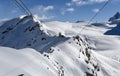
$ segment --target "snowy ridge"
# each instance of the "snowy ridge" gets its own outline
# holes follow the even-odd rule
[[[120,29],[119,31],[120,27],[120,13],[118,11],[114,16],[109,19],[110,23],[110,25],[115,24],[117,26],[111,29],[104,33],[107,35],[120,35]]]
[[[61,38],[59,37],[54,36],[54,37],[50,36],[49,37],[45,31],[44,29],[43,31],[43,25],[42,25],[38,22],[34,21],[34,17],[30,16],[26,16],[20,19],[18,18],[16,19],[10,20],[10,22],[8,22],[2,25],[0,29],[0,45],[3,46],[10,47],[18,49],[26,48],[27,47],[35,49],[38,51],[41,51],[42,53],[42,49],[49,47],[49,43],[52,43],[59,42]],[[46,45],[48,47],[43,47]],[[66,37],[65,39],[67,39]],[[63,40],[64,42],[64,39]]]
[[[101,46],[101,43],[106,44],[111,44],[106,41],[102,40],[104,37],[111,40],[114,38],[105,36],[102,34],[110,28],[99,27],[95,26],[89,26],[85,29],[84,33],[78,33],[85,23],[78,23],[60,22],[54,21],[56,22],[50,22],[45,25],[37,21],[31,16],[26,16],[22,18],[18,18],[11,20],[10,20],[2,25],[1,24],[0,31],[0,46],[1,44],[0,51],[0,68],[0,76],[21,76],[19,75],[28,76],[116,76],[114,75],[119,76],[120,74],[120,62],[104,56],[99,54],[102,54],[102,52],[99,53],[94,50],[100,50],[101,48],[106,49],[107,45],[106,46],[106,47]],[[97,40],[97,36],[101,36],[101,41]],[[106,25],[109,27],[108,23]],[[118,42],[117,39],[116,42]],[[111,46],[113,46],[112,43]],[[97,42],[98,44],[95,43]]]
[[[115,21],[114,22],[118,20],[120,20],[120,13],[118,11],[114,16],[109,19],[109,21],[113,21],[111,22]]]

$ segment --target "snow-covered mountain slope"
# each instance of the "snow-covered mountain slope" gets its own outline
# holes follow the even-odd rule
[[[112,29],[111,29],[104,33],[107,35],[120,35],[120,23],[118,23],[117,26]]]
[[[120,55],[119,50],[119,37],[115,36],[108,36],[103,34],[108,30],[111,29],[111,25],[109,25],[109,22],[103,25],[108,27],[91,26],[93,25],[87,26],[82,32],[81,29],[88,23],[84,22],[77,23],[61,22],[57,21],[49,22],[45,23],[45,25],[41,23],[32,16],[24,16],[24,17],[11,20],[8,21],[1,25],[0,30],[0,46],[1,44],[0,51],[0,76],[120,76],[120,63],[117,59],[112,59],[112,57],[119,55]],[[114,47],[112,46],[117,45]],[[113,24],[112,27],[114,26]]]
[[[0,69],[1,75],[2,76],[17,76],[21,74],[24,74],[24,76],[40,76],[38,75],[46,76],[50,76],[48,75],[55,76],[93,76],[105,76],[103,75],[110,76],[110,75],[112,76],[116,75],[119,76],[120,63],[114,60],[107,58],[96,53],[86,44],[76,37],[74,38],[69,40],[63,43],[58,45],[51,48],[52,52],[51,53],[47,53],[41,54],[35,50],[29,49],[18,50],[7,48],[5,48],[1,47],[0,54],[1,54],[0,61],[3,63],[0,63],[0,65],[2,65]]]
[[[41,52],[45,51],[44,52],[48,50],[48,48],[51,48],[49,47],[53,46],[62,41],[67,40],[67,38],[64,38],[64,39],[60,37],[54,36],[52,37],[47,35],[47,32],[46,34],[44,27],[43,29],[43,24],[38,21],[37,23],[35,20],[36,18],[31,17],[33,16],[24,16],[26,17],[18,18],[14,19],[7,22],[3,24],[0,28],[0,45],[2,46],[9,47],[17,49],[21,49],[29,47],[30,48],[36,49],[36,50]],[[53,43],[53,45],[49,45],[51,43]]]
[[[104,35],[104,33],[115,28],[118,25],[116,24],[111,24],[111,22],[106,23],[91,23],[94,25],[84,26],[89,23],[87,23],[81,22],[83,23],[74,23],[62,22],[58,22],[54,21],[56,22],[52,21],[54,22],[48,22],[47,21],[46,26],[48,26],[48,30],[53,32],[48,32],[50,33],[56,33],[56,31],[55,29],[60,29],[58,30],[57,31],[57,32],[61,32],[67,36],[72,36],[77,35],[84,36],[86,41],[95,49],[95,51],[99,52],[103,51],[102,52],[109,52],[112,54],[110,55],[112,59],[115,55],[116,57],[116,54],[119,56],[120,55],[119,50],[120,52],[120,46],[119,48],[120,42],[120,37],[116,35]],[[112,53],[112,51],[119,52],[117,53],[115,54]],[[85,29],[81,31],[82,28],[83,28]],[[103,55],[108,54],[106,53]],[[62,29],[63,26],[64,29]],[[65,26],[66,28],[66,29],[64,28]],[[114,32],[117,33],[119,32]],[[97,24],[96,26],[95,24]],[[61,28],[59,28],[60,26]],[[120,60],[120,57],[119,58]]]
[[[109,21],[111,21],[113,23],[119,22],[120,18],[120,13],[118,11],[114,16],[109,19]]]
[[[117,26],[115,27],[114,28],[109,30],[106,32],[104,33],[107,35],[120,35],[120,29],[119,31],[120,27],[120,13],[118,11],[114,16],[109,19],[110,23],[111,24],[115,24]]]

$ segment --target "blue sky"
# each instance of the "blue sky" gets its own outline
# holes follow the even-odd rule
[[[22,0],[27,6],[31,11],[34,14],[39,16],[40,20],[47,21],[67,21],[74,22],[78,20],[87,20],[87,21],[91,19],[91,18],[95,13],[99,11],[99,8],[101,8],[107,0]],[[0,0],[0,20],[1,20],[9,19],[17,17],[21,15],[22,15],[26,14],[18,8],[13,1],[14,0]],[[106,21],[118,11],[120,11],[120,0],[112,0],[100,13],[93,21]]]

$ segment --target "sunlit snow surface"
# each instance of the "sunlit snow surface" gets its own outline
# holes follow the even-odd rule
[[[42,23],[38,22],[31,17],[26,17],[28,18],[20,17],[22,18],[17,18],[3,23],[2,21],[0,24],[0,46],[1,44],[0,51],[0,76],[19,76],[23,74],[23,76],[120,76],[120,46],[119,48],[120,42],[120,37],[115,35],[104,35],[104,33],[116,27],[116,24],[104,23],[98,23],[86,26],[87,22],[74,23],[64,22],[55,21],[49,22],[44,23],[46,24],[40,24]],[[83,28],[85,29],[81,31],[82,27]]]

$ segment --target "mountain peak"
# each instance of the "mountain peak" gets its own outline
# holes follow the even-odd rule
[[[114,16],[109,19],[109,21],[114,21],[118,19],[120,19],[120,13],[118,11]]]
[[[24,16],[20,17],[10,20],[5,23],[1,25],[0,30],[0,45],[3,46],[10,47],[18,49],[21,49],[27,47],[32,47],[38,43],[37,41],[44,41],[46,37],[48,37],[48,36],[44,30],[43,24],[34,16],[30,15],[31,16]],[[44,37],[44,40],[43,39]]]

